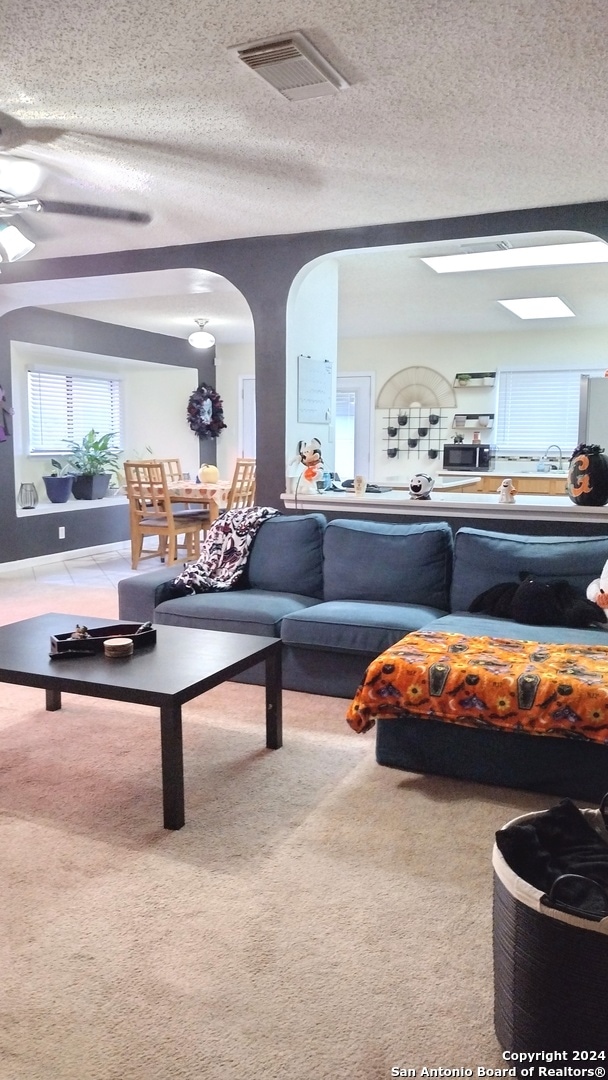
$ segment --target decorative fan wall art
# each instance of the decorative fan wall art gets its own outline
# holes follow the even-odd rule
[[[447,407],[456,405],[456,398],[453,387],[440,373],[427,367],[414,366],[400,370],[385,383],[378,395],[376,404],[376,408],[390,408],[407,407],[415,403],[425,406]]]

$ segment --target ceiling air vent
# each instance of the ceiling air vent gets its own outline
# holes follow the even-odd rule
[[[461,245],[462,252],[469,254],[478,254],[501,250],[510,250],[513,246],[511,242],[503,239],[498,241],[474,243],[474,244]]]
[[[292,101],[324,96],[345,88],[349,85],[306,38],[301,32],[293,32],[277,38],[238,46],[234,49],[241,61],[260,75],[285,97]]]

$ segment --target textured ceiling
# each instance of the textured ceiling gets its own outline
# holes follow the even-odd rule
[[[373,224],[605,199],[608,195],[608,143],[604,137],[608,98],[605,64],[606,8],[602,0],[530,0],[493,6],[485,0],[392,0],[296,3],[291,0],[177,0],[163,7],[155,0],[70,0],[44,5],[27,0],[4,0],[0,17],[6,49],[0,71],[1,147],[47,167],[38,197],[130,208],[151,214],[150,224],[138,225],[56,214],[24,214],[17,222],[38,241],[27,260],[247,236]],[[290,103],[235,58],[231,45],[301,28],[352,85],[334,96]],[[168,284],[161,304],[149,288],[114,298],[125,322],[182,336],[192,315],[201,313],[196,281]],[[227,328],[231,321],[227,294],[216,299]],[[7,183],[8,158],[0,154],[0,188]],[[242,304],[235,298],[234,320],[243,319]],[[107,297],[98,316],[112,318]],[[243,333],[234,324],[231,331],[234,341]]]

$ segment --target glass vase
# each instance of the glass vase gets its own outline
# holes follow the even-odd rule
[[[34,483],[21,483],[18,494],[17,501],[22,510],[26,510],[35,508],[39,501],[36,487]]]

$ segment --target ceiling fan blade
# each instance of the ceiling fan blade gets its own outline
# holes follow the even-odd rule
[[[29,126],[24,124],[15,117],[0,111],[0,149],[4,151],[11,151],[17,149],[26,144],[52,144],[65,133],[65,129],[49,125]]]
[[[68,202],[53,200],[39,199],[40,205],[43,211],[53,213],[58,213],[114,220],[121,220],[129,222],[146,224],[151,221],[151,215],[145,212],[95,205]]]

